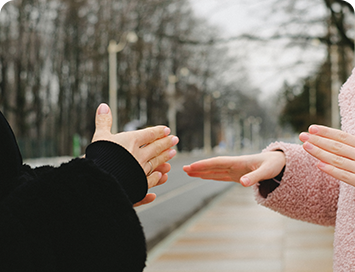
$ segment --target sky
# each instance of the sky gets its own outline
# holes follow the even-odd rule
[[[285,80],[291,83],[295,82],[300,78],[310,74],[315,64],[321,62],[325,56],[324,52],[324,48],[316,44],[307,52],[302,52],[296,49],[289,49],[286,51],[283,49],[285,45],[278,42],[268,44],[259,42],[247,46],[248,49],[238,43],[232,43],[229,45],[230,49],[230,54],[238,56],[239,55],[247,58],[244,64],[253,86],[261,91],[261,99],[275,95],[281,88]],[[275,27],[280,22],[284,20],[286,15],[281,13],[270,15],[270,1],[256,0],[190,0],[191,4],[196,15],[201,18],[205,18],[212,24],[218,26],[223,37],[231,37],[239,35],[242,33],[272,33],[268,31],[275,31]],[[308,63],[300,67],[293,64],[302,60]],[[322,14],[322,10],[314,11],[315,15]]]

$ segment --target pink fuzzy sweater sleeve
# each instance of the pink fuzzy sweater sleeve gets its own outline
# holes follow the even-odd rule
[[[276,142],[267,147],[264,151],[282,150],[286,157],[286,165],[282,180],[279,186],[265,198],[260,194],[258,185],[254,186],[256,197],[258,203],[289,217],[296,219],[326,226],[334,226],[336,217],[338,196],[339,196],[339,181],[320,171],[316,165],[318,161],[304,151],[301,145]]]

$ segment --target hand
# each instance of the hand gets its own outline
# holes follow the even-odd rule
[[[176,156],[176,150],[171,148],[178,143],[179,139],[175,136],[169,136],[170,132],[169,128],[165,126],[160,126],[134,131],[111,134],[112,120],[112,116],[110,108],[105,104],[101,104],[97,110],[95,123],[96,125],[96,129],[92,141],[93,142],[102,140],[109,141],[119,144],[131,153],[139,163],[147,175],[148,183],[148,188],[160,185],[166,182],[168,178],[167,174],[172,167],[166,162]],[[156,198],[155,194],[147,194],[143,200],[134,205],[137,206],[152,202]]]
[[[355,136],[339,130],[317,125],[313,125],[309,127],[309,133],[300,133],[299,139],[304,142],[303,147],[309,154],[320,160],[317,166],[322,171],[334,177],[351,185],[355,186]]]
[[[282,170],[285,165],[285,156],[283,152],[277,151],[270,152],[266,152],[253,155],[230,157],[217,157],[196,162],[188,166],[184,166],[183,169],[190,177],[198,177],[203,179],[207,179],[223,181],[232,181],[239,182],[246,187],[251,186],[260,181],[270,179],[276,177]]]

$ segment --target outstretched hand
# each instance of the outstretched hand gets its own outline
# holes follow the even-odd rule
[[[106,141],[110,141],[120,145],[130,152],[140,164],[147,176],[148,182],[148,188],[160,185],[166,182],[168,178],[167,173],[170,171],[171,167],[167,162],[176,155],[176,150],[172,149],[178,142],[179,140],[176,136],[170,135],[170,129],[165,126],[158,126],[140,130],[120,133],[116,134],[111,134],[112,120],[112,116],[110,108],[105,104],[101,104],[97,109],[95,122],[96,128],[92,141],[93,142],[102,140]],[[134,206],[150,203],[156,198],[156,194],[148,193],[145,198]]]
[[[302,142],[304,142],[303,147],[309,154],[320,160],[317,166],[322,171],[336,178],[353,186],[355,186],[355,136],[339,130],[319,125],[313,125],[309,127],[309,133],[301,133],[299,137]]]
[[[283,152],[277,151],[267,152],[252,155],[225,157],[217,157],[199,161],[187,166],[183,166],[183,170],[190,176],[205,179],[224,181],[232,181],[241,183],[245,187],[251,186],[260,181],[274,178],[281,172],[285,164],[285,157]]]

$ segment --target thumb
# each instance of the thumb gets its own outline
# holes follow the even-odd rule
[[[244,187],[248,187],[253,185],[257,183],[262,180],[265,180],[266,178],[265,176],[267,171],[261,166],[255,170],[241,177],[240,182]]]
[[[108,132],[110,133],[112,125],[112,114],[110,109],[108,105],[104,103],[100,104],[97,110],[96,115],[95,122],[96,128],[95,132],[103,132],[107,133]]]

